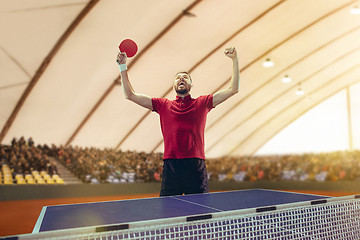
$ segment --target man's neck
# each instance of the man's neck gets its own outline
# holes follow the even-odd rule
[[[177,95],[178,97],[185,98],[185,97],[190,95],[190,93],[182,94],[177,93]]]

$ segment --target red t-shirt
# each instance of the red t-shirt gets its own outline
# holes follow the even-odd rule
[[[157,112],[160,116],[160,120],[161,128],[164,140],[164,159],[196,158],[205,159],[204,146],[204,134],[207,114],[213,107],[213,95],[201,96],[195,99],[189,95],[183,98],[177,96],[175,100],[169,100],[165,98],[153,98],[152,101],[153,111]]]

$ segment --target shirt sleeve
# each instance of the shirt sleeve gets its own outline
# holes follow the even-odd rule
[[[213,106],[213,96],[211,93],[210,95],[202,96],[200,98],[203,105],[207,109],[208,113],[211,109],[215,108]]]
[[[214,108],[213,103],[213,95],[211,94],[207,96],[207,105],[208,111],[209,111]]]
[[[162,107],[166,100],[167,99],[161,98],[152,98],[152,103],[153,111],[157,112],[158,114],[161,110],[161,106]]]

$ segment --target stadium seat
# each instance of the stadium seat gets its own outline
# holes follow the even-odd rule
[[[30,179],[31,178],[27,179],[27,183],[30,184],[36,184],[36,183],[35,179],[32,178]]]
[[[34,175],[34,177],[36,180],[41,179],[43,178],[39,175]]]
[[[64,180],[63,179],[59,177],[59,178],[56,179],[56,183],[59,184],[64,184]]]
[[[50,175],[46,173],[47,174],[43,174],[42,176],[44,180],[51,179],[51,176]]]
[[[55,182],[56,180],[57,179],[61,177],[57,174],[54,174],[52,177],[52,178]]]
[[[15,177],[16,180],[23,179],[23,175],[21,174],[16,174]]]
[[[26,182],[24,178],[21,178],[17,179],[17,184],[26,184]]]
[[[9,185],[13,184],[13,180],[11,179],[4,179],[4,183],[5,185]]]
[[[36,180],[38,184],[45,184],[46,183],[44,179],[40,178],[39,178]]]
[[[55,183],[53,179],[51,178],[46,178],[45,180],[47,184],[54,184]]]
[[[34,177],[30,174],[26,174],[25,177],[26,181],[27,180],[31,178],[32,178]]]

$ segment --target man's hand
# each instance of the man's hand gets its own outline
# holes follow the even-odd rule
[[[119,52],[117,56],[116,62],[120,65],[121,64],[126,64],[127,58],[127,56],[125,52]]]
[[[234,48],[236,47],[229,47],[231,48],[226,48],[224,52],[226,56],[230,57],[232,59],[236,59],[238,58],[236,49]]]

